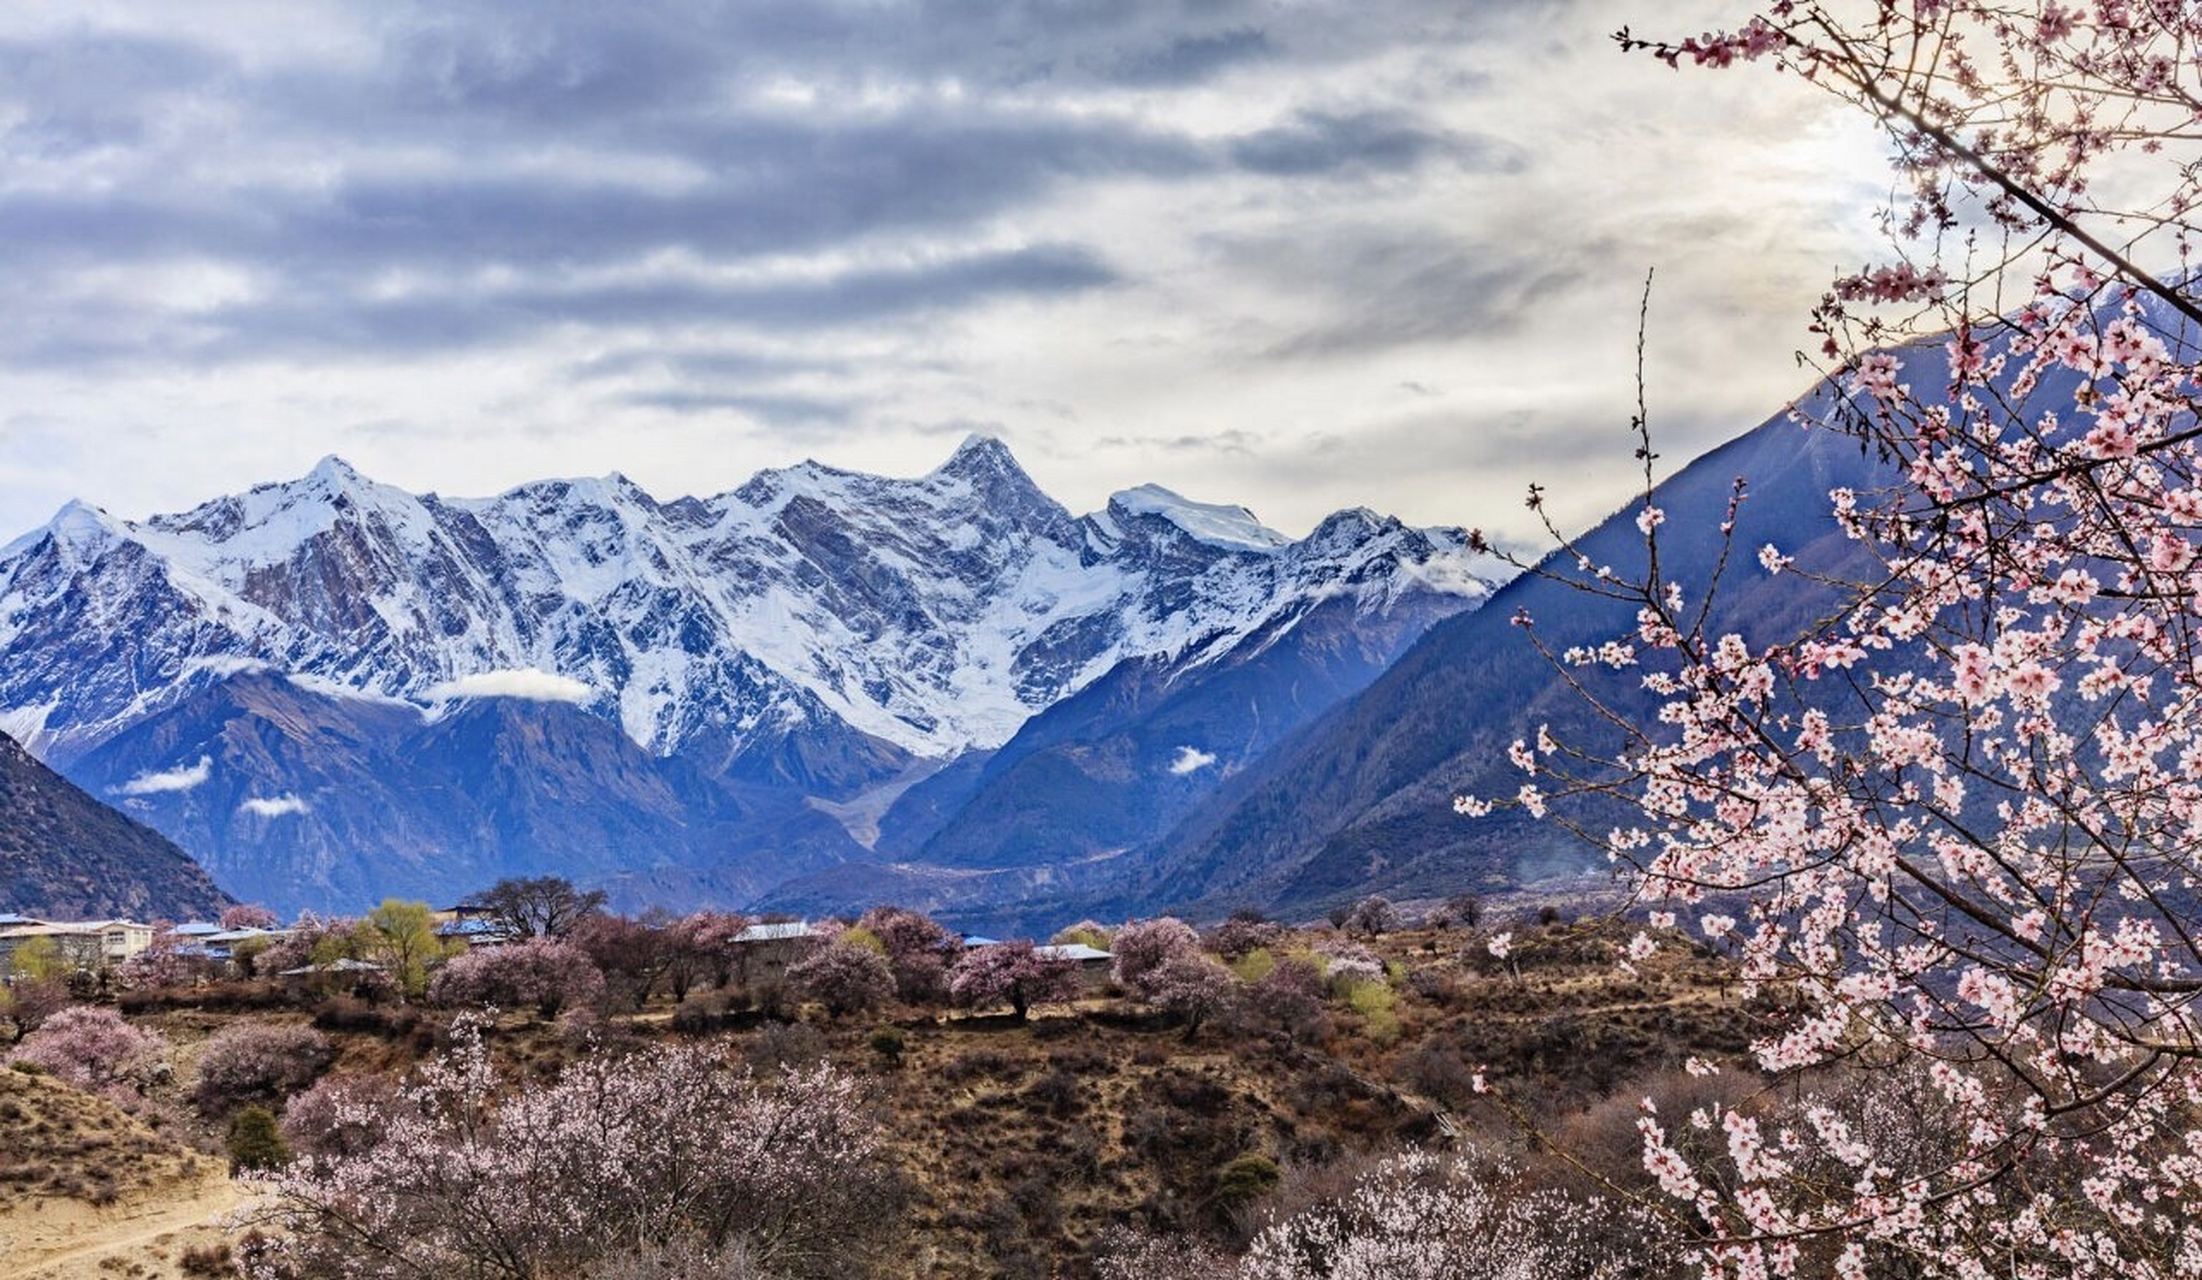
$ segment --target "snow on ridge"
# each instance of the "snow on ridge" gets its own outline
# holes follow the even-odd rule
[[[1160,515],[1197,540],[1229,551],[1271,552],[1292,544],[1294,539],[1261,524],[1251,511],[1242,506],[1196,502],[1154,483],[1116,492],[1108,504],[1132,513]]]
[[[409,705],[432,718],[463,697],[509,697],[587,705],[616,717],[637,744],[666,755],[696,733],[772,734],[823,714],[923,758],[1006,742],[1028,718],[1130,657],[1211,655],[1351,579],[1367,608],[1408,590],[1472,597],[1476,583],[1454,565],[1460,538],[1371,518],[1297,543],[1238,507],[1194,502],[1154,484],[1119,493],[1108,510],[1078,522],[1031,483],[999,440],[975,435],[932,473],[898,480],[808,463],[759,475],[729,494],[662,504],[623,477],[534,481],[485,499],[411,495],[328,458],[306,476],[135,524],[100,517],[109,533],[150,551],[139,565],[65,566],[9,587],[9,613],[28,619],[81,588],[101,594],[101,616],[165,652],[178,683],[146,688],[125,706],[40,670],[56,656],[17,643],[0,623],[0,705],[57,702],[38,722],[91,741],[159,708],[187,677],[269,670],[314,693]],[[1155,514],[1225,554],[1186,561],[1122,533],[1132,516]],[[0,584],[22,562],[0,557]],[[797,494],[816,504],[788,513]]]

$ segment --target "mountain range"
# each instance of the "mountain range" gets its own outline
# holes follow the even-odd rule
[[[1028,893],[1065,867],[1105,867],[1149,846],[1275,745],[1375,679],[1433,625],[1487,600],[1502,569],[1452,529],[1415,529],[1363,509],[1337,513],[1300,540],[1270,531],[1242,508],[1195,503],[1154,485],[1120,492],[1100,511],[1076,517],[1041,491],[998,441],[974,437],[929,475],[895,480],[808,464],[761,473],[729,494],[660,502],[623,477],[536,482],[484,500],[409,494],[328,458],[302,478],[134,522],[79,502],[0,550],[0,726],[61,772],[188,849],[232,893],[279,907],[354,908],[387,894],[449,899],[511,873],[572,875],[628,904],[826,899],[857,906],[895,882],[964,884],[963,901]]]

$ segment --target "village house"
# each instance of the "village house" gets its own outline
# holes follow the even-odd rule
[[[40,920],[11,914],[0,919],[16,923],[0,923],[0,973],[12,968],[15,950],[39,938],[51,939],[62,959],[75,968],[93,970],[118,966],[152,945],[154,926],[123,920],[73,922]]]
[[[1081,943],[1036,946],[1033,953],[1040,958],[1071,962],[1078,966],[1081,982],[1087,990],[1096,990],[1110,981],[1113,963],[1113,953]]]
[[[776,979],[820,942],[820,932],[807,921],[755,923],[742,929],[732,940],[738,955],[741,980],[745,985],[755,981]]]

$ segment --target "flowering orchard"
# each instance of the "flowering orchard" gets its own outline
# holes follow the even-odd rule
[[[480,1036],[462,1024],[453,1051],[421,1069],[396,1106],[353,1090],[317,1097],[315,1127],[328,1136],[271,1181],[268,1219],[280,1232],[250,1263],[257,1276],[395,1277],[461,1275],[533,1280],[543,1275],[580,1273],[593,1264],[653,1247],[690,1246],[713,1252],[739,1248],[761,1273],[791,1277],[847,1274],[891,1220],[896,1184],[881,1159],[877,1131],[851,1079],[826,1067],[791,1072],[772,1089],[728,1068],[718,1052],[704,1047],[652,1048],[624,1057],[601,1053],[570,1066],[555,1082],[502,1094]],[[371,1142],[340,1141],[345,1132],[371,1132]]]
[[[2202,8],[2169,0],[1908,0],[1784,3],[1734,29],[1669,43],[1620,32],[1623,48],[1674,64],[1797,74],[1887,127],[1898,177],[1888,259],[1838,279],[1811,314],[1811,333],[1829,387],[1796,409],[1804,427],[1850,435],[1885,464],[1886,487],[1830,494],[1832,520],[1852,549],[1839,576],[1841,608],[1802,634],[1755,647],[1725,626],[1713,598],[1721,573],[1755,549],[1759,573],[1808,575],[1794,547],[1742,548],[1693,582],[1670,574],[1641,411],[1643,566],[1619,571],[1563,546],[1541,571],[1635,606],[1633,631],[1549,654],[1584,696],[1611,710],[1621,683],[1642,685],[1660,704],[1652,721],[1615,714],[1625,745],[1593,752],[1541,732],[1512,748],[1526,783],[1509,802],[1572,820],[1562,798],[1620,798],[1631,817],[1587,833],[1626,867],[1655,924],[1631,949],[1640,960],[1670,925],[1737,948],[1749,983],[1795,1010],[1755,1047],[1760,1066],[1792,1083],[1774,1104],[1642,1116],[1644,1159],[1707,1275],[2169,1276],[2202,1274],[2202,1025],[2202,917],[2196,885],[2202,854],[2202,424],[2202,299],[2190,262],[2202,177]],[[1844,1090],[1892,1098],[1924,1089],[1911,1133],[1831,1100]],[[1750,492],[1739,478],[1720,530],[1727,536]]]

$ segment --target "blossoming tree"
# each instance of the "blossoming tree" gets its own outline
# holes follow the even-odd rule
[[[1693,928],[1740,951],[1746,981],[1795,1010],[1755,1046],[1760,1068],[1796,1085],[1763,1107],[1643,1115],[1644,1159],[1707,1275],[2165,1276],[2202,1274],[2202,1226],[2188,1208],[2202,1189],[2202,917],[2195,878],[2202,859],[2202,424],[2202,297],[2188,261],[2202,186],[2202,8],[2169,0],[1784,0],[1738,29],[1669,42],[1620,33],[1622,46],[1681,67],[1756,63],[1804,77],[1887,127],[1898,175],[1890,258],[1837,280],[1810,317],[1828,387],[1797,407],[1807,428],[1851,434],[1886,464],[1886,488],[1829,495],[1853,555],[1820,582],[1842,605],[1797,636],[1749,644],[1711,603],[1720,570],[1686,581],[1659,554],[1667,536],[1641,411],[1643,563],[1616,570],[1564,546],[1540,570],[1636,608],[1632,631],[1550,656],[1620,730],[1621,749],[1592,751],[1540,731],[1511,750],[1527,782],[1508,802],[1569,820],[1561,798],[1622,800],[1630,816],[1587,834],[1625,866],[1654,923],[1628,950],[1638,963],[1660,945],[1661,926]],[[1924,1083],[1927,1106],[1891,1127],[1886,1104],[1844,1108],[1828,1100],[1863,1079],[1890,1094]],[[1659,708],[1649,721],[1621,713],[1623,684],[1649,691]],[[1766,546],[1758,570],[1804,576],[1789,547]],[[1722,532],[1749,498],[1739,479]]]
[[[852,1079],[824,1066],[791,1073],[769,1090],[704,1046],[675,1046],[583,1059],[550,1084],[502,1091],[479,1036],[462,1023],[452,1052],[421,1069],[394,1102],[357,1089],[331,1102],[322,1124],[379,1134],[375,1141],[319,1143],[269,1182],[263,1217],[280,1231],[261,1242],[247,1269],[261,1276],[397,1277],[460,1275],[525,1279],[554,1274],[584,1274],[592,1264],[678,1243],[714,1252],[739,1248],[761,1273],[794,1277],[845,1275],[892,1229],[898,1182],[882,1158],[877,1131]]]

